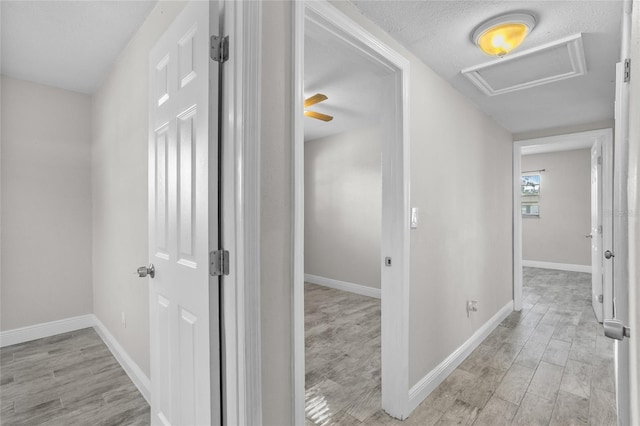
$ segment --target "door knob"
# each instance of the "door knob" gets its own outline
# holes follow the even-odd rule
[[[630,328],[625,326],[620,320],[609,319],[603,321],[604,332],[605,336],[614,339],[623,341],[624,337],[630,338]]]
[[[593,235],[591,234],[585,234],[585,236],[584,234],[585,238],[589,238],[589,239],[593,238]]]
[[[142,266],[137,269],[137,272],[139,277],[145,277],[149,276],[150,278],[154,278],[155,272],[155,268],[153,264],[151,264],[147,267],[148,266]]]
[[[610,259],[614,257],[615,257],[613,253],[609,250],[607,250],[604,252],[604,256],[606,259]]]

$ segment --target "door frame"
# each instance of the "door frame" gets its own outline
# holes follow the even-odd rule
[[[222,165],[222,203],[221,220],[222,246],[230,252],[229,274],[221,279],[222,374],[223,424],[262,424],[261,305],[260,284],[260,159],[262,19],[262,1],[209,0],[220,2],[220,34],[229,36],[229,58],[222,67],[221,123],[222,135],[221,161]]]
[[[514,254],[513,261],[514,284],[513,288],[514,310],[518,311],[522,310],[523,299],[522,294],[523,279],[522,238],[522,218],[520,206],[520,178],[522,170],[521,161],[523,149],[531,152],[542,153],[590,148],[598,141],[602,141],[603,157],[603,205],[609,205],[611,210],[613,203],[613,133],[611,128],[603,129],[517,141],[514,142],[513,153],[513,245]],[[612,215],[605,214],[603,218],[603,244],[612,239]],[[612,276],[608,274],[604,278],[611,280]]]
[[[394,266],[384,271],[381,286],[381,310],[382,408],[391,415],[398,418],[408,417],[409,387],[408,379],[409,323],[409,211],[409,61],[363,28],[326,0],[315,1],[301,1],[293,3],[293,67],[292,110],[293,158],[294,177],[293,192],[294,207],[292,228],[293,238],[293,388],[294,392],[293,417],[295,424],[305,424],[305,362],[304,309],[304,140],[303,125],[304,69],[304,34],[305,20],[309,18],[320,24],[330,33],[395,72],[395,99],[390,100],[395,103],[395,138],[382,142],[383,208],[382,246],[383,256],[393,257]],[[395,284],[391,289],[391,275]]]

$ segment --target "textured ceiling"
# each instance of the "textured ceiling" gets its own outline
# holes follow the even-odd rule
[[[145,19],[156,1],[13,1],[1,0],[0,4],[1,10],[1,73],[12,77],[85,93],[94,93],[120,53]]]
[[[615,65],[619,58],[621,6],[620,0],[588,1],[539,1],[531,2],[509,1],[387,1],[351,0],[362,12],[404,45],[453,86],[468,97],[503,126],[515,133],[607,120],[613,117]],[[87,93],[95,92],[122,49],[148,14],[155,1],[3,1],[1,20],[2,73],[9,76]],[[525,50],[572,34],[583,33],[588,73],[584,76],[512,93],[490,97],[483,94],[460,74],[459,70],[491,60],[471,43],[470,34],[480,22],[495,15],[516,10],[530,11],[537,17],[537,26],[519,50]],[[324,123],[307,118],[309,138],[319,137],[318,129],[335,133],[357,127],[376,119],[380,98],[370,88],[377,86],[380,73],[362,58],[331,40],[319,39],[317,35],[307,34],[307,45],[305,95],[324,92],[330,99],[314,109],[336,116],[332,122]]]
[[[385,1],[351,0],[353,4],[385,31],[411,51],[454,87],[469,98],[504,127],[515,133],[601,121],[613,118],[615,78],[615,63],[619,61],[622,5],[620,0],[588,1],[483,1]],[[573,34],[582,33],[588,71],[586,75],[520,91],[491,97],[484,95],[461,74],[462,69],[494,60],[481,52],[471,41],[471,33],[483,20],[512,11],[529,11],[537,18],[537,26],[516,52],[542,45]],[[541,68],[551,64],[540,63]]]
[[[315,23],[307,21],[305,25],[305,63],[304,92],[305,98],[320,92],[327,95],[329,99],[308,108],[310,110],[334,116],[333,121],[325,122],[308,117],[304,117],[304,139],[308,141],[357,129],[372,126],[380,122],[385,85],[390,85],[391,74],[388,69],[378,64],[333,36],[322,30]]]

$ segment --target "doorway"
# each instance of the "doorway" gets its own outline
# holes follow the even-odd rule
[[[294,122],[294,271],[293,307],[294,337],[294,416],[296,425],[305,423],[305,307],[304,294],[305,268],[305,188],[304,97],[316,94],[316,88],[305,86],[305,51],[309,34],[313,32],[316,40],[331,38],[354,55],[371,64],[384,76],[385,88],[376,87],[383,99],[378,116],[381,128],[380,165],[381,206],[380,211],[380,250],[377,257],[377,266],[380,270],[381,322],[381,408],[394,417],[402,418],[407,416],[408,390],[408,233],[409,229],[408,178],[408,99],[405,91],[408,86],[408,61],[361,28],[328,2],[295,2],[294,7],[295,24],[294,33],[294,107],[296,112]],[[349,113],[347,108],[333,111],[335,117]],[[317,112],[329,114],[322,104],[316,104]],[[341,94],[325,93],[329,99],[336,98]],[[347,67],[343,67],[343,73],[352,71]]]
[[[605,257],[605,252],[613,247],[613,137],[611,128],[593,131],[514,142],[513,180],[514,190],[514,300],[519,316],[529,323],[537,323],[530,339],[540,343],[539,336],[545,335],[546,348],[537,369],[543,368],[554,372],[546,385],[558,388],[557,405],[564,399],[575,401],[577,409],[574,415],[589,416],[589,422],[608,424],[616,421],[616,364],[613,341],[604,336],[601,322],[613,314],[613,266],[610,258]],[[589,411],[595,405],[602,409]]]
[[[523,266],[579,272],[597,272],[598,278],[592,281],[592,296],[602,300],[602,311],[596,315],[601,323],[603,315],[609,317],[613,305],[612,268],[605,260],[602,253],[592,254],[594,250],[604,251],[612,245],[613,227],[611,212],[613,205],[613,153],[611,128],[579,133],[519,141],[514,143],[513,173],[514,225],[514,310],[523,310]],[[540,221],[544,217],[545,177],[550,178],[548,170],[542,166],[538,167],[541,161],[553,161],[549,158],[537,158],[538,162],[524,162],[523,155],[530,156],[572,152],[579,156],[581,150],[586,157],[582,168],[589,168],[589,174],[582,177],[591,179],[588,207],[590,214],[586,214],[584,205],[576,211],[582,211],[584,234],[576,236],[577,229],[571,236],[575,241],[559,250],[584,251],[585,247],[590,246],[589,253],[571,254],[572,258],[562,254],[547,253],[552,249],[544,242],[533,244],[527,248],[528,260],[524,256],[523,233],[528,224],[524,221]],[[570,192],[553,189],[551,204],[546,206],[567,224],[575,222],[575,218],[565,218],[565,208],[574,206],[567,199],[567,194],[579,204],[577,191]],[[563,223],[553,223],[549,236],[565,231]],[[556,183],[559,178],[565,180],[575,178],[574,174],[554,168],[555,173],[561,172],[567,176],[555,176]],[[540,229],[529,230],[531,235],[540,234]],[[582,236],[589,240],[589,244],[580,244]],[[573,157],[564,159],[572,163],[576,161]],[[523,167],[523,163],[531,163],[532,167]],[[556,203],[565,203],[564,208]]]
[[[305,417],[313,423],[356,421],[365,422],[381,409],[381,279],[383,270],[381,244],[382,184],[382,142],[392,131],[392,124],[384,118],[389,115],[385,102],[393,91],[393,72],[327,32],[314,21],[307,19],[305,27],[304,95],[305,101],[304,138],[304,165],[305,219],[304,242],[305,374]]]

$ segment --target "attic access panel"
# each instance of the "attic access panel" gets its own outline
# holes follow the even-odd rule
[[[493,96],[525,89],[583,75],[587,70],[581,33],[572,36],[490,62],[462,70],[462,74],[484,93],[489,96]]]

